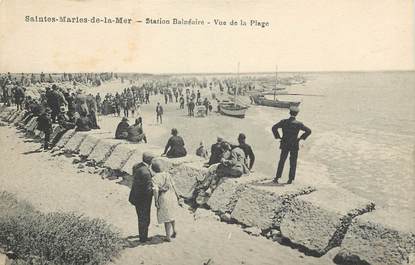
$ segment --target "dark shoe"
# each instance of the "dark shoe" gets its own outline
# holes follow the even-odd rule
[[[275,178],[271,181],[274,183],[278,184],[279,183],[278,178]]]
[[[290,178],[287,182],[287,184],[292,184],[293,180],[291,179]]]

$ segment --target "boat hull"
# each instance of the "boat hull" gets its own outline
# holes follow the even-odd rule
[[[299,106],[301,102],[287,101],[271,100],[262,98],[254,97],[253,100],[257,105],[272,107],[279,108],[288,108],[296,106]]]
[[[241,106],[239,105],[223,104],[219,106],[219,110],[222,115],[231,116],[229,117],[243,118],[245,117],[245,113],[248,108],[248,107]]]

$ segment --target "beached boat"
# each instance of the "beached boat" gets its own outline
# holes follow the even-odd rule
[[[265,106],[280,108],[289,108],[292,106],[296,106],[300,105],[301,102],[295,101],[281,101],[276,98],[276,95],[289,94],[285,91],[279,91],[285,89],[280,86],[279,85],[278,77],[277,75],[278,71],[278,67],[276,66],[275,83],[275,87],[272,89],[272,93],[271,91],[265,91],[262,93],[254,94],[250,96],[251,98],[251,102],[253,101],[255,104]],[[274,100],[272,100],[265,98],[265,95],[270,95],[270,94],[274,96]]]
[[[237,103],[237,89],[235,89],[234,92],[234,97],[233,102],[226,100],[221,101],[218,106],[219,112],[223,115],[240,118],[244,118],[245,117],[245,113],[249,106],[244,105]],[[239,84],[239,62],[238,64],[238,86]]]
[[[266,99],[264,95],[252,95],[251,97],[254,103],[258,105],[271,107],[282,108],[289,108],[292,106],[299,106],[301,102],[297,101],[281,101],[275,98],[275,100],[267,99]]]
[[[240,118],[244,118],[246,110],[250,107],[242,105],[233,102],[227,101],[223,101],[219,103],[218,107],[221,114],[228,116]]]

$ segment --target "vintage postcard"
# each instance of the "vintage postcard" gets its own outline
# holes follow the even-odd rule
[[[315,0],[203,1],[155,0],[0,0],[0,192],[0,264],[196,264],[200,265],[319,264],[415,264],[415,198],[414,194],[415,128],[415,73],[414,2],[409,0]]]

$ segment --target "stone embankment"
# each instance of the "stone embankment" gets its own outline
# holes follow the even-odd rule
[[[315,187],[298,184],[288,185],[271,183],[269,178],[256,173],[249,176],[236,179],[224,178],[214,190],[209,190],[205,206],[220,217],[221,221],[241,224],[251,234],[260,234],[280,243],[294,247],[308,255],[322,256],[332,250],[336,251],[334,261],[339,264],[408,264],[415,251],[415,235],[413,225],[405,228],[399,221],[399,215],[394,216],[385,209],[375,209],[375,204],[371,201],[360,197],[340,188]],[[79,156],[78,162],[94,168],[96,172],[106,172],[123,178],[122,184],[131,185],[132,177],[132,166],[141,161],[143,152],[150,152],[157,155],[163,152],[161,147],[144,144],[134,144],[121,140],[112,140],[112,134],[98,131],[80,132],[69,130],[61,138],[52,151],[55,154],[69,154]],[[205,178],[209,170],[203,166],[203,159],[191,155],[183,158],[172,159],[157,157],[167,165],[179,191],[185,199],[192,199],[194,189],[197,183]],[[0,118],[4,121],[20,127],[24,112],[2,107],[0,111]],[[32,119],[22,128],[29,136],[41,138],[43,134],[36,129],[36,120]]]

